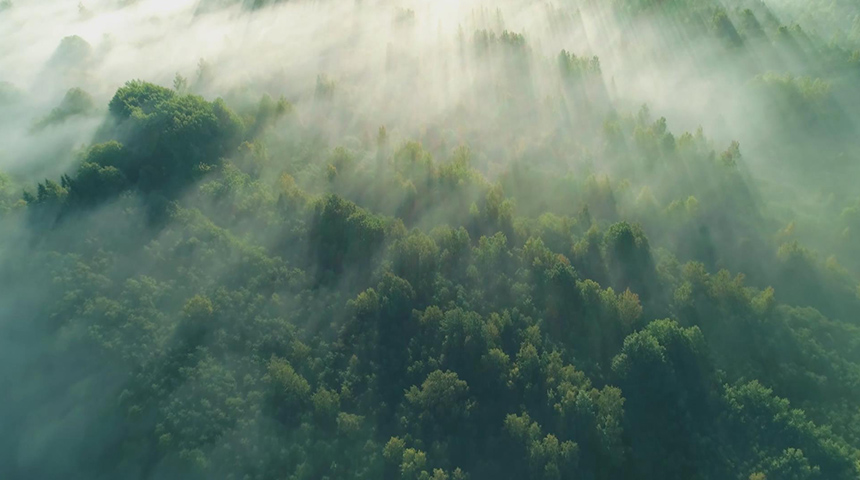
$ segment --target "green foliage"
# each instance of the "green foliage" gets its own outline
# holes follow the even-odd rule
[[[63,69],[70,69],[79,68],[91,60],[92,54],[92,46],[85,40],[77,35],[69,36],[63,38],[49,61],[50,65]]]
[[[554,435],[548,434],[542,438],[541,428],[536,422],[532,422],[527,413],[520,416],[509,414],[505,420],[505,428],[511,436],[524,444],[527,461],[530,467],[529,478],[552,479],[564,478],[575,469],[578,452],[578,447],[574,442],[568,441],[560,442]]]
[[[336,84],[334,80],[323,74],[318,75],[316,80],[315,97],[318,100],[331,100],[334,96],[336,89]]]
[[[87,93],[79,88],[72,88],[65,95],[59,106],[55,108],[45,117],[40,120],[34,125],[33,130],[38,131],[53,125],[61,124],[70,118],[76,116],[89,114],[95,109],[95,105],[91,96]]]
[[[507,31],[501,12],[473,11],[473,43],[449,64],[418,54],[389,70],[401,76],[425,63],[458,80],[448,86],[459,101],[428,112],[404,112],[400,105],[377,105],[380,96],[356,94],[357,77],[348,73],[287,89],[291,102],[245,86],[214,102],[189,93],[216,90],[216,69],[202,60],[192,82],[177,74],[172,89],[134,80],[116,91],[103,126],[60,178],[22,187],[17,176],[0,175],[2,307],[10,408],[0,452],[0,477],[48,477],[25,454],[49,452],[66,475],[98,479],[136,475],[178,478],[483,480],[499,478],[672,479],[856,479],[860,446],[860,330],[857,326],[860,216],[856,193],[828,182],[854,178],[849,92],[855,78],[848,40],[835,37],[830,47],[812,32],[819,26],[783,26],[764,3],[615,0],[599,7],[606,20],[629,26],[619,43],[662,72],[703,43],[712,51],[690,64],[711,75],[728,68],[735,94],[756,93],[751,106],[775,138],[715,145],[702,130],[672,131],[672,122],[647,106],[627,112],[623,95],[608,95],[599,60],[561,51],[532,30],[549,26],[553,39],[574,40],[591,29],[584,9],[554,5],[523,34]],[[40,125],[73,122],[98,110],[84,91],[75,88]],[[81,38],[69,37],[52,60],[73,69],[88,65],[94,52]],[[827,182],[808,178],[821,194],[774,194],[800,171],[828,170]],[[422,32],[420,11],[395,10],[393,30],[405,37]],[[17,108],[28,98],[8,85],[0,87],[0,103]],[[649,44],[641,24],[651,25],[670,48]],[[397,82],[384,82],[375,93],[396,99]],[[56,435],[81,444],[65,456]],[[779,158],[781,174],[764,175],[770,157]],[[246,8],[262,9],[272,2],[242,2]],[[819,10],[848,11],[836,2]],[[415,91],[432,99],[443,92]]]
[[[209,103],[201,97],[182,93],[186,89],[180,80],[176,91],[141,81],[131,81],[117,91],[109,105],[110,120],[99,135],[107,141],[92,146],[82,154],[80,166],[74,176],[64,175],[59,188],[52,182],[39,187],[37,195],[26,194],[27,203],[51,204],[60,212],[82,206],[92,206],[111,199],[130,189],[136,189],[147,193],[154,192],[167,197],[173,196],[223,163],[225,156],[243,153],[249,169],[258,171],[266,165],[265,151],[261,146],[243,139],[253,140],[291,110],[291,105],[282,98],[277,103],[267,96],[263,96],[249,129],[221,99]],[[39,124],[40,128],[92,110],[91,98],[78,88],[68,92],[61,106]],[[225,168],[228,173],[233,172],[228,164]]]
[[[319,264],[323,270],[338,273],[346,266],[357,264],[366,264],[385,240],[386,226],[384,219],[366,211],[336,195],[330,195],[317,203],[310,233]]]
[[[133,116],[141,117],[145,117],[154,113],[160,104],[169,100],[175,97],[176,93],[166,88],[142,81],[136,80],[127,83],[124,87],[120,88],[109,103],[109,112],[118,119],[127,119]]]
[[[0,216],[10,213],[15,208],[19,206],[18,193],[18,188],[12,177],[11,177],[0,170]]]
[[[188,92],[189,85],[187,78],[183,77],[178,73],[176,73],[173,83],[173,87],[176,92],[180,94],[184,94]]]
[[[654,264],[648,241],[640,226],[623,222],[612,225],[606,232],[603,240],[607,265],[610,277],[618,290],[629,288],[647,299],[651,296],[654,277]]]
[[[268,365],[268,371],[267,378],[273,388],[276,402],[282,407],[293,409],[302,407],[309,397],[310,387],[306,379],[295,371],[288,361],[273,356]]]
[[[131,189],[160,191],[165,184],[142,184],[145,170],[157,164],[177,176],[206,148],[233,157],[207,164],[206,176],[186,199],[165,209],[168,220],[156,235],[143,235],[134,245],[106,225],[96,225],[96,237],[73,232],[60,248],[70,253],[38,252],[37,261],[46,266],[56,301],[43,307],[46,318],[87,332],[80,346],[134,373],[118,403],[121,428],[136,428],[147,442],[134,447],[139,454],[198,472],[259,470],[261,479],[287,472],[311,478],[359,473],[365,478],[461,479],[466,478],[635,478],[644,472],[678,480],[703,471],[714,477],[852,478],[860,425],[848,412],[858,384],[856,329],[812,310],[785,307],[782,290],[810,304],[825,297],[819,291],[805,296],[785,285],[762,289],[745,286],[743,274],[711,273],[704,262],[682,263],[666,250],[665,231],[683,231],[712,214],[708,204],[718,197],[706,191],[651,191],[593,175],[578,182],[541,172],[546,197],[565,191],[574,206],[548,211],[522,195],[526,174],[492,184],[476,169],[474,152],[458,147],[447,162],[438,163],[420,142],[406,142],[384,158],[356,147],[320,148],[319,167],[332,166],[337,176],[319,184],[281,170],[273,182],[264,175],[273,167],[266,138],[241,141],[247,124],[261,132],[291,112],[289,104],[266,97],[241,122],[221,104],[134,81],[116,94],[110,108],[118,135],[81,152],[76,174],[38,185],[36,193],[24,195],[34,214],[78,213],[111,200],[120,204],[117,229],[145,233]],[[653,120],[644,108],[632,123],[618,118],[618,133],[643,158],[692,158],[710,172],[737,170],[743,160],[737,143],[719,155],[697,135],[684,134],[670,150],[663,141],[669,134],[665,119]],[[770,267],[786,278],[842,278],[837,262],[823,263],[797,241],[773,249]],[[369,171],[380,172],[380,182],[407,182],[412,188],[405,207],[385,209],[386,201],[350,188]],[[855,281],[848,292],[834,289],[833,304],[846,313],[857,300]],[[129,276],[121,255],[135,255],[152,275]],[[432,212],[448,205],[463,211],[440,220]],[[790,398],[805,410],[793,409],[773,391]],[[710,262],[701,250],[678,251]],[[839,218],[852,228],[851,206]],[[229,139],[213,148],[209,134]],[[621,212],[644,222],[618,221]],[[713,453],[714,444],[726,445],[720,456]],[[0,192],[13,189],[8,178]]]
[[[559,55],[558,59],[559,67],[562,77],[568,79],[580,78],[586,76],[594,74],[601,74],[599,59],[595,56],[590,59],[586,58],[579,58],[573,53],[562,50]]]
[[[405,400],[420,413],[418,418],[423,422],[440,425],[444,428],[452,428],[467,418],[473,406],[468,397],[468,387],[465,381],[459,379],[455,372],[437,370],[430,373],[419,389],[416,385],[406,392]]]
[[[474,42],[476,50],[480,54],[485,54],[498,51],[505,55],[521,56],[527,54],[528,48],[524,35],[506,30],[499,34],[491,30],[479,30],[474,32]]]
[[[712,27],[717,35],[719,37],[725,41],[728,46],[733,47],[739,47],[742,45],[743,41],[740,35],[725,11],[720,9],[716,11],[712,20]]]

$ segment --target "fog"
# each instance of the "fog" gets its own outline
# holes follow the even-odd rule
[[[736,139],[747,149],[750,166],[760,167],[776,161],[766,147],[781,140],[767,123],[773,110],[750,84],[751,76],[773,70],[816,77],[809,65],[774,50],[772,45],[752,38],[743,49],[726,54],[718,39],[692,35],[657,10],[621,24],[609,5],[598,2],[549,3],[517,2],[490,5],[479,2],[286,2],[255,11],[240,2],[144,1],[129,2],[15,2],[0,14],[5,48],[0,57],[3,80],[15,90],[18,106],[5,106],[3,170],[27,171],[50,155],[66,166],[71,160],[61,152],[73,144],[87,144],[96,122],[34,137],[23,130],[53,109],[69,88],[81,87],[101,106],[129,79],[141,79],[170,87],[176,73],[192,80],[196,92],[212,97],[242,90],[284,95],[301,109],[310,103],[318,75],[326,75],[338,85],[340,100],[351,108],[353,125],[397,124],[407,137],[428,126],[448,121],[500,78],[479,64],[463,61],[476,29],[522,33],[531,52],[529,72],[518,71],[537,99],[556,96],[558,87],[551,74],[562,48],[580,57],[598,56],[611,107],[634,110],[646,102],[658,116],[666,116],[673,131],[693,131],[700,125],[710,137],[724,144]],[[477,119],[489,119],[500,113],[485,104]],[[774,1],[772,16],[793,10]],[[838,98],[847,94],[838,90],[836,101],[841,106],[856,98]],[[205,77],[198,80],[200,60],[205,61]],[[857,123],[855,109],[846,110],[850,122]]]
[[[599,389],[616,384],[613,359],[649,321],[708,310],[705,302],[683,309],[682,263],[699,261],[714,278],[721,269],[746,276],[745,295],[775,294],[779,305],[815,309],[842,326],[860,299],[860,189],[860,11],[848,1],[820,10],[797,1],[639,2],[634,0],[538,2],[432,1],[8,0],[0,3],[0,419],[0,477],[11,478],[242,478],[314,478],[358,478],[356,466],[311,467],[290,445],[313,442],[311,412],[297,421],[282,410],[311,411],[309,396],[295,405],[265,388],[283,376],[349,398],[351,389],[330,383],[370,355],[345,339],[371,289],[388,293],[391,272],[407,279],[414,303],[401,316],[414,318],[436,305],[491,315],[526,311],[547,332],[558,307],[543,307],[530,281],[514,281],[529,270],[534,238],[599,288],[636,294],[637,323],[625,323],[612,347],[561,347],[565,361],[577,361]],[[343,401],[352,416],[368,417],[367,459],[377,458],[398,425],[408,431],[410,377],[456,356],[416,360],[378,394]],[[649,259],[635,265],[653,276],[620,275],[609,248],[613,224],[640,224]],[[164,119],[134,93],[124,100],[116,93],[134,79],[168,88],[145,95],[186,98]],[[426,251],[413,263],[402,261],[403,252],[425,247],[454,266],[448,278],[424,279]],[[801,405],[822,425],[834,423],[830,410],[764,379],[763,384]],[[421,433],[397,433],[433,456],[456,444]],[[457,265],[450,229],[464,228],[475,265]],[[364,456],[333,442],[307,458]],[[758,378],[727,360],[714,365],[734,381]],[[439,471],[456,479],[454,460],[438,460]],[[394,353],[367,369],[381,378]],[[488,256],[500,231],[509,250]],[[514,283],[507,294],[497,293],[496,276]],[[856,432],[839,430],[856,454]],[[855,362],[856,347],[846,347],[845,363]],[[614,472],[644,472],[635,462]],[[478,465],[474,479],[494,472]],[[533,408],[525,396],[515,412]]]
[[[24,94],[31,105],[46,113],[70,87],[82,87],[103,105],[127,79],[139,78],[170,86],[176,72],[194,80],[200,59],[208,65],[206,84],[199,87],[200,93],[214,95],[253,85],[277,95],[283,94],[300,105],[310,97],[318,74],[328,75],[347,91],[358,112],[370,124],[410,114],[413,129],[440,121],[492,80],[482,71],[456,60],[476,29],[505,30],[525,34],[536,72],[528,77],[538,99],[555,92],[543,72],[552,67],[561,48],[580,56],[600,56],[604,83],[613,82],[614,101],[628,105],[654,103],[660,111],[674,112],[681,129],[692,130],[702,121],[715,126],[721,119],[737,117],[738,100],[719,102],[735,84],[732,70],[720,72],[718,58],[704,72],[690,53],[706,57],[717,48],[702,38],[682,46],[674,57],[657,64],[652,61],[660,46],[676,41],[659,31],[660,25],[646,18],[623,28],[613,23],[607,8],[594,5],[556,7],[550,4],[516,3],[489,7],[479,2],[331,3],[304,2],[284,3],[253,14],[239,4],[211,11],[197,2],[91,2],[77,7],[68,2],[17,4],[3,12],[4,42],[17,47],[5,50],[0,60],[5,80]],[[63,39],[74,35],[84,40],[72,60],[60,61]],[[725,125],[719,135],[730,138],[744,129]],[[554,21],[568,28],[550,28]]]

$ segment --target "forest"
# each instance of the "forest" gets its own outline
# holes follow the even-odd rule
[[[860,470],[860,4],[855,0],[556,0],[551,1],[279,0],[2,0],[0,9],[0,224],[0,479],[449,480],[531,479],[638,480],[857,480]]]

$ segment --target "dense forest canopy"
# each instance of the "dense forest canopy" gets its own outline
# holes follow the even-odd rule
[[[86,0],[82,2],[2,0],[0,9],[0,245],[0,479],[326,479],[481,480],[485,479],[848,480],[860,478],[860,3],[852,0],[564,0],[559,2],[366,0]]]

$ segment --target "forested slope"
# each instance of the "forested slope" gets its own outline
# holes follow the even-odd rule
[[[94,47],[81,37],[65,37],[34,76],[55,89],[42,97],[14,81],[0,84],[0,118],[9,147],[0,154],[0,251],[0,478],[449,479],[541,478],[630,479],[846,480],[860,478],[860,216],[858,103],[860,99],[860,8],[852,2],[733,1],[719,2],[614,0],[532,5],[473,6],[443,27],[431,7],[383,2],[344,6],[337,2],[197,2],[189,12],[192,23],[229,13],[231,32],[245,20],[339,25],[343,31],[285,37],[321,43],[308,49],[338,73],[309,69],[295,57],[235,80],[236,60],[201,61],[189,77],[152,68],[152,77],[111,86],[96,79],[119,71],[109,43]],[[149,4],[80,6],[80,23]],[[16,1],[0,8],[19,29]]]

